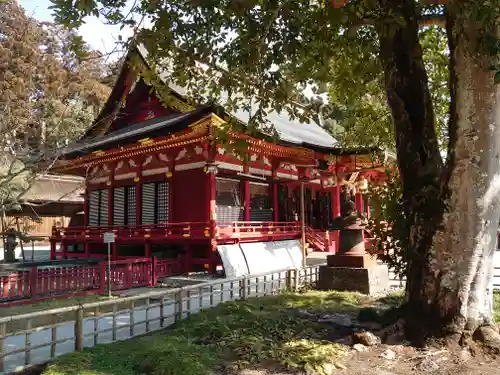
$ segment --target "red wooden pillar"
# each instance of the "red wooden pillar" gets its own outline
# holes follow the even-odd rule
[[[67,243],[63,241],[61,244],[63,248],[63,259],[67,259],[68,251],[68,245]]]
[[[209,213],[209,232],[210,242],[209,251],[207,255],[206,253],[205,259],[210,259],[209,268],[215,274],[216,264],[217,239],[216,208],[216,174],[212,171],[208,171],[207,176],[207,197]],[[185,266],[190,268],[183,271],[192,271],[192,256],[191,252],[192,250],[191,246],[186,246],[187,251],[185,261]]]
[[[113,202],[114,198],[113,197],[113,193],[114,189],[111,187],[109,187],[108,190],[108,226],[112,226],[113,224]]]
[[[56,258],[56,241],[51,239],[50,242],[50,260],[55,260]]]
[[[245,180],[246,181],[243,181],[242,191],[244,208],[244,221],[250,221],[250,186],[249,181]],[[249,173],[249,168],[246,164],[243,169],[244,173]]]
[[[356,209],[358,213],[363,213],[363,196],[359,189],[356,189],[355,199],[355,203]]]
[[[112,261],[117,260],[118,256],[118,246],[116,242],[115,242],[113,243],[112,244]]]
[[[337,184],[336,186],[332,188],[332,212],[333,218],[339,217],[341,213],[340,210],[340,186]]]
[[[135,162],[137,163],[136,171],[137,175],[134,179],[135,184],[136,188],[136,225],[140,225],[141,224],[142,212],[142,183],[141,179],[142,175],[142,160],[137,160],[136,158]]]
[[[86,182],[85,186],[84,199],[84,226],[88,226],[88,219],[89,203],[88,196],[89,198],[88,191],[88,185]]]
[[[341,215],[340,204],[340,186],[338,180],[336,186],[333,187],[332,192],[332,210],[333,218],[339,217]],[[340,231],[336,230],[333,233],[333,240],[335,243],[335,252],[337,251],[339,244],[339,232]]]
[[[171,156],[171,160],[169,162],[169,172],[167,173],[168,187],[168,222],[172,222],[174,221],[173,212],[174,214],[173,209],[174,193],[173,184],[175,172],[175,161],[173,156]]]
[[[108,184],[108,226],[112,226],[113,224],[113,215],[114,199],[113,195],[114,191],[113,186],[115,165],[111,163],[110,167],[110,171]]]
[[[365,214],[368,219],[369,219],[371,215],[369,201],[369,197],[367,196],[365,196],[365,205],[364,210],[365,208]]]
[[[273,183],[272,186],[273,211],[273,221],[278,223],[279,219],[279,184],[277,183]],[[274,166],[272,172],[272,176],[273,180],[277,180],[277,168],[278,167]]]
[[[207,173],[207,205],[209,221],[216,221],[216,177],[214,173]]]
[[[211,134],[211,138],[204,146],[207,164],[205,168],[206,178],[206,206],[208,217],[208,234],[209,244],[207,253],[203,257],[210,260],[209,268],[213,269],[216,267],[217,235],[216,199],[216,180],[217,168],[215,164],[215,160],[217,155],[217,146]],[[192,267],[192,247],[185,245],[186,255],[184,259],[184,268]],[[191,271],[186,269],[183,271]]]
[[[156,286],[157,278],[156,266],[157,260],[156,262],[156,257],[152,257],[151,266],[151,271],[150,275],[149,286],[152,287]]]

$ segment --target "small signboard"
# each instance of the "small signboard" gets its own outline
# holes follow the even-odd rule
[[[103,235],[104,244],[105,243],[114,243],[115,241],[115,233],[113,232],[105,232]]]

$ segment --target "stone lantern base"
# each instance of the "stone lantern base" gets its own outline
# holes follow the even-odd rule
[[[378,294],[389,290],[389,276],[388,267],[384,265],[378,265],[372,267],[366,268],[338,267],[320,266],[318,288],[321,290],[332,290],[358,292],[363,294],[372,295]]]
[[[327,266],[320,266],[318,286],[319,290],[332,290],[357,292],[369,295],[381,293],[389,289],[390,285],[389,271],[387,266],[378,264],[375,258],[367,254],[361,255],[352,255],[341,254],[337,255],[331,255],[327,257]]]

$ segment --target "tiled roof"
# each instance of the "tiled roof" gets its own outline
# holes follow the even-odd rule
[[[70,176],[42,175],[35,180],[29,190],[20,197],[20,201],[31,202],[53,202],[76,203],[83,203],[84,180],[81,178]]]

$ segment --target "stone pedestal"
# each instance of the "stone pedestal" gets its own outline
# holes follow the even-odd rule
[[[389,289],[389,274],[387,265],[380,265],[375,262],[365,267],[342,267],[320,266],[318,286],[319,290],[333,290],[358,292],[369,295],[377,294],[385,291]]]
[[[389,274],[387,266],[378,264],[376,258],[366,253],[363,233],[365,225],[361,219],[353,215],[338,219],[340,228],[339,250],[337,254],[327,256],[327,266],[320,266],[318,285],[319,289],[324,290],[333,290],[358,292],[371,295],[379,293],[389,289]]]

